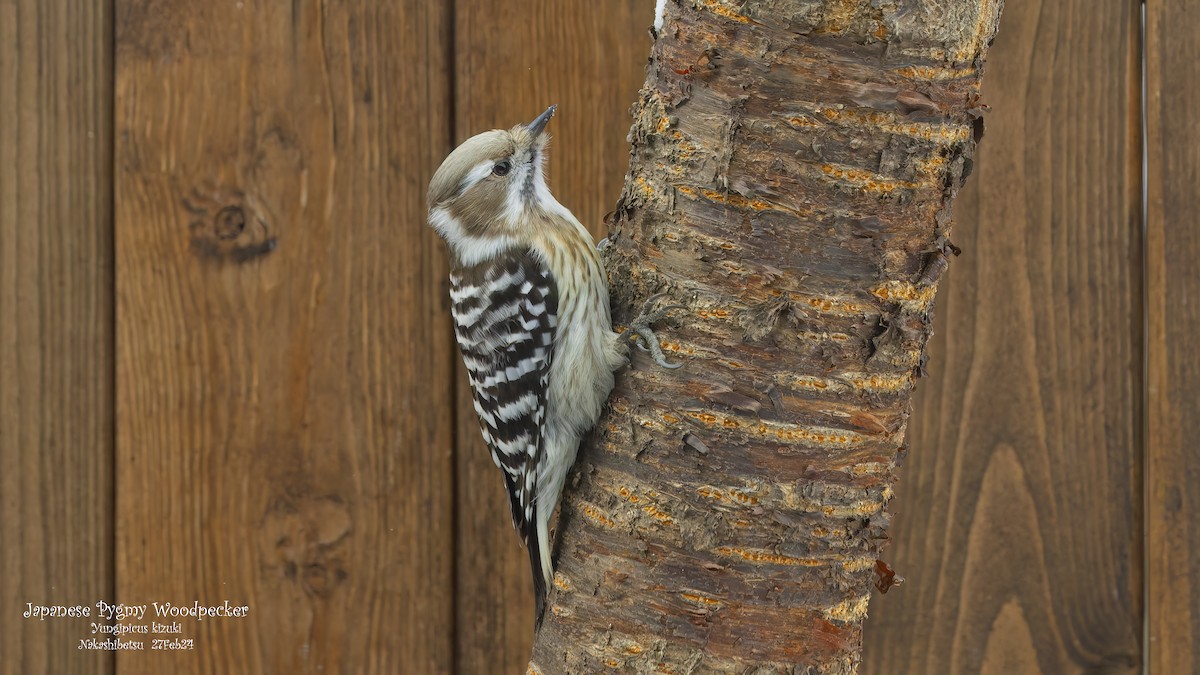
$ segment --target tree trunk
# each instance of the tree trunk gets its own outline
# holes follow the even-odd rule
[[[981,67],[1004,0],[671,0],[667,4],[631,129],[632,160],[606,252],[617,319],[626,321],[645,298],[661,292],[688,308],[659,330],[669,357],[684,362],[681,370],[664,371],[639,356],[624,374],[563,498],[555,586],[529,669],[542,673],[588,673],[614,668],[633,672],[848,673],[856,671],[870,589],[889,580],[876,558],[887,539],[887,506],[902,458],[912,389],[923,365],[937,283],[952,253],[950,204],[966,176],[982,128],[978,98]]]

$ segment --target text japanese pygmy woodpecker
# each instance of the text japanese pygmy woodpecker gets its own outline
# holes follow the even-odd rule
[[[536,593],[538,622],[553,573],[548,527],[567,475],[574,462],[581,437],[594,425],[614,384],[613,371],[625,364],[628,341],[611,329],[608,280],[589,231],[548,190],[543,171],[547,141],[546,126],[557,109],[552,106],[527,125],[481,133],[465,141],[445,159],[431,181],[428,194],[429,220],[449,248],[451,311],[484,440],[505,479],[514,524],[528,548]],[[647,322],[662,317],[660,312],[635,320],[627,334],[644,336],[659,362],[665,365]]]

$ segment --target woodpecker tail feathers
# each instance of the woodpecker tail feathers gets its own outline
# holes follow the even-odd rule
[[[526,543],[530,561],[536,605],[535,624],[535,631],[540,628],[543,618],[552,574],[553,574],[550,557],[550,545],[546,525],[539,523],[530,529],[530,534]]]

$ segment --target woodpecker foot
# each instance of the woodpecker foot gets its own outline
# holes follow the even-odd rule
[[[653,309],[653,304],[667,293],[659,293],[646,300],[638,317],[631,321],[623,336],[628,346],[636,346],[644,352],[649,352],[652,358],[659,366],[670,369],[675,369],[681,367],[683,363],[673,363],[666,360],[657,337],[651,328],[653,324],[664,318],[670,311],[678,309],[686,309],[685,305],[670,305],[657,309]]]

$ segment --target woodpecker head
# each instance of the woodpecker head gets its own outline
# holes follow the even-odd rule
[[[493,130],[481,133],[463,142],[443,162],[431,180],[428,192],[429,220],[463,263],[471,264],[495,254],[493,250],[527,239],[529,228],[535,227],[541,216],[565,211],[550,194],[543,175],[545,148],[549,138],[544,129],[558,107],[552,106],[528,124],[518,125],[508,130]]]

